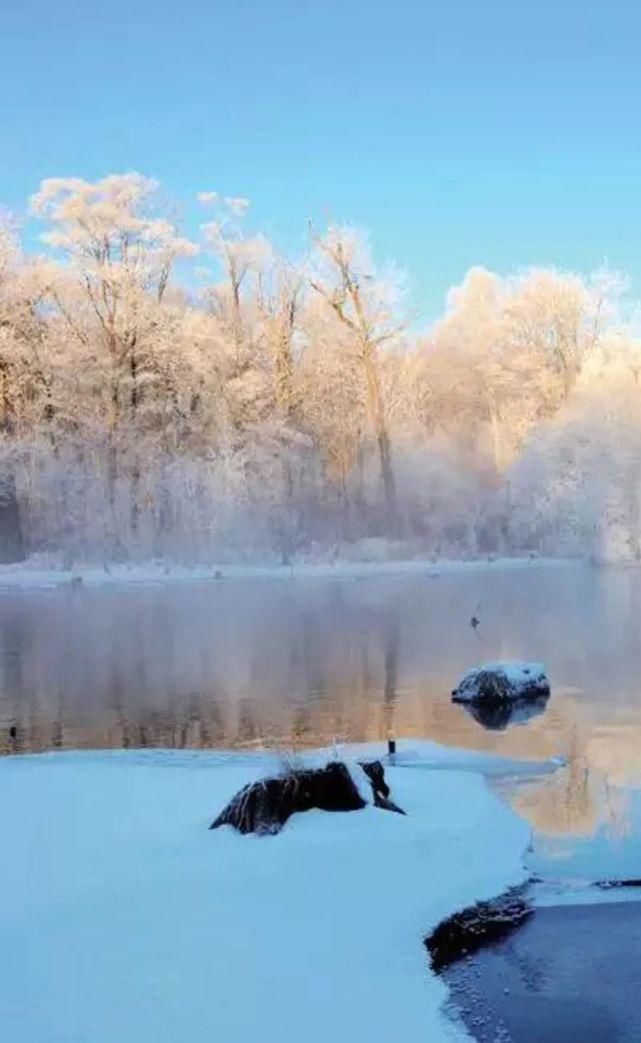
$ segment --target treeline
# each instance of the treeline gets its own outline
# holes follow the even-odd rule
[[[190,241],[158,209],[154,182],[129,173],[89,183],[73,178],[44,180],[30,208],[43,224],[43,255],[26,254],[8,217],[0,229],[0,552],[5,560],[47,551],[69,562],[165,559],[212,561],[228,557],[340,556],[354,550],[458,556],[505,552],[588,553],[601,557],[641,556],[640,346],[621,319],[621,281],[604,272],[589,280],[552,270],[534,270],[506,278],[475,268],[450,295],[443,318],[424,336],[413,331],[400,276],[394,269],[376,269],[362,236],[343,226],[310,233],[308,253],[298,261],[285,260],[263,236],[248,232],[247,200],[200,194],[205,215],[197,243]]]

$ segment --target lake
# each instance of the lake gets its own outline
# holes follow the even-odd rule
[[[311,747],[329,743],[420,736],[448,744],[534,759],[567,755],[569,766],[547,778],[510,786],[505,795],[537,832],[531,868],[567,880],[599,875],[641,876],[639,783],[641,779],[641,570],[605,569],[566,563],[505,567],[498,562],[484,567],[454,570],[427,565],[410,573],[334,578],[274,578],[95,587],[0,593],[0,745],[4,753],[80,748],[175,747]],[[451,690],[462,672],[483,660],[513,657],[541,660],[547,665],[554,691],[545,712],[515,725],[501,719],[483,723],[451,700]],[[469,623],[473,614],[481,621],[476,631]]]

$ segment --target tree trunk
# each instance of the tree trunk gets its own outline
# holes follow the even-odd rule
[[[362,354],[365,373],[367,394],[368,408],[376,439],[385,499],[386,513],[386,522],[392,531],[396,528],[398,518],[396,486],[389,435],[387,429],[378,371],[369,347]]]
[[[139,501],[141,472],[137,444],[135,436],[132,443],[132,458],[130,492],[130,526],[132,535],[135,541],[138,537],[140,513],[140,505]],[[131,390],[130,401],[132,420],[134,419],[139,402],[138,373],[138,366],[134,343],[131,348],[130,363]]]
[[[293,368],[289,340],[284,336],[279,339],[276,360],[276,382],[277,404],[282,414],[288,419],[290,418],[292,402]]]
[[[488,388],[487,393],[487,398],[491,432],[493,461],[496,474],[500,477],[505,469],[507,463],[503,443],[500,412],[493,390]]]
[[[118,457],[116,441],[119,413],[119,376],[113,354],[112,355],[112,365],[108,419],[107,446],[107,476],[108,494],[111,513],[115,523],[115,491],[118,472]]]

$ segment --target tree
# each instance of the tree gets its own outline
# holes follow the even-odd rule
[[[50,230],[41,237],[65,262],[64,272],[55,272],[47,288],[49,299],[71,334],[87,348],[101,347],[107,370],[105,385],[108,440],[108,482],[110,503],[113,511],[116,484],[119,474],[119,435],[123,416],[132,422],[144,396],[144,363],[148,342],[158,326],[158,310],[162,305],[175,259],[195,254],[196,246],[177,234],[174,224],[153,214],[153,198],[157,183],[136,173],[109,176],[92,183],[76,178],[45,179],[31,201],[32,212],[50,223]],[[135,455],[132,470],[132,522],[135,528],[138,511],[137,490],[140,477],[139,464]]]
[[[283,259],[264,237],[246,228],[247,200],[201,193],[201,203],[214,209],[197,251],[209,256],[207,273],[189,267],[197,249],[160,210],[155,182],[134,173],[89,182],[74,178],[45,180],[32,201],[32,210],[48,224],[43,258],[22,253],[15,224],[0,219],[0,556],[21,556],[24,548],[56,552],[70,565],[75,558],[175,556],[210,561],[218,554],[279,553],[284,563],[301,550],[338,553],[341,541],[402,534],[427,553],[455,555],[522,548],[641,557],[641,497],[638,340],[625,326],[621,279],[606,270],[589,279],[547,268],[503,276],[475,267],[449,295],[444,316],[420,336],[404,329],[398,275],[374,267],[361,235],[335,225],[313,240],[311,256],[295,263]],[[383,539],[369,546],[377,554],[387,546]],[[199,295],[196,282],[205,273],[206,287]]]
[[[315,238],[319,264],[310,284],[331,310],[339,324],[348,332],[348,348],[357,360],[364,380],[367,408],[377,445],[388,523],[392,527],[396,526],[398,509],[391,445],[381,384],[380,353],[382,348],[397,340],[404,328],[393,313],[398,286],[373,274],[370,260],[362,240],[352,230],[331,226],[324,236]]]

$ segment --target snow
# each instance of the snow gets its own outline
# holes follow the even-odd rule
[[[368,562],[347,561],[332,563],[301,562],[291,566],[250,564],[170,565],[157,562],[122,565],[79,565],[69,571],[55,566],[49,558],[34,558],[18,564],[0,566],[0,590],[69,589],[76,585],[91,587],[128,584],[164,585],[169,583],[312,579],[360,580],[381,576],[422,576],[436,580],[442,575],[483,571],[521,570],[542,567],[560,567],[575,566],[577,561],[570,559],[515,558],[479,559],[457,561],[420,559]]]
[[[498,661],[485,663],[467,672],[460,682],[455,691],[457,701],[472,701],[482,697],[482,692],[477,682],[485,674],[493,675],[505,681],[507,686],[502,693],[504,698],[519,698],[525,693],[534,695],[534,690],[539,690],[543,694],[549,694],[549,684],[543,664],[537,662],[515,661]]]
[[[5,1038],[15,1043],[195,1043],[214,1040],[248,1043],[263,1039],[287,1043],[397,1039],[407,1043],[467,1038],[443,1013],[446,986],[430,972],[422,940],[445,916],[479,899],[488,898],[523,879],[522,854],[530,837],[526,824],[498,800],[460,754],[450,754],[431,743],[408,744],[400,747],[396,766],[385,768],[393,799],[407,811],[406,817],[373,808],[349,814],[308,813],[294,816],[277,837],[240,836],[228,827],[209,832],[211,819],[240,787],[276,767],[274,759],[262,754],[226,755],[161,751],[57,754],[4,758],[0,763],[0,797],[5,843],[0,868],[2,907],[0,914],[0,1020]],[[358,758],[365,747],[339,751]]]

